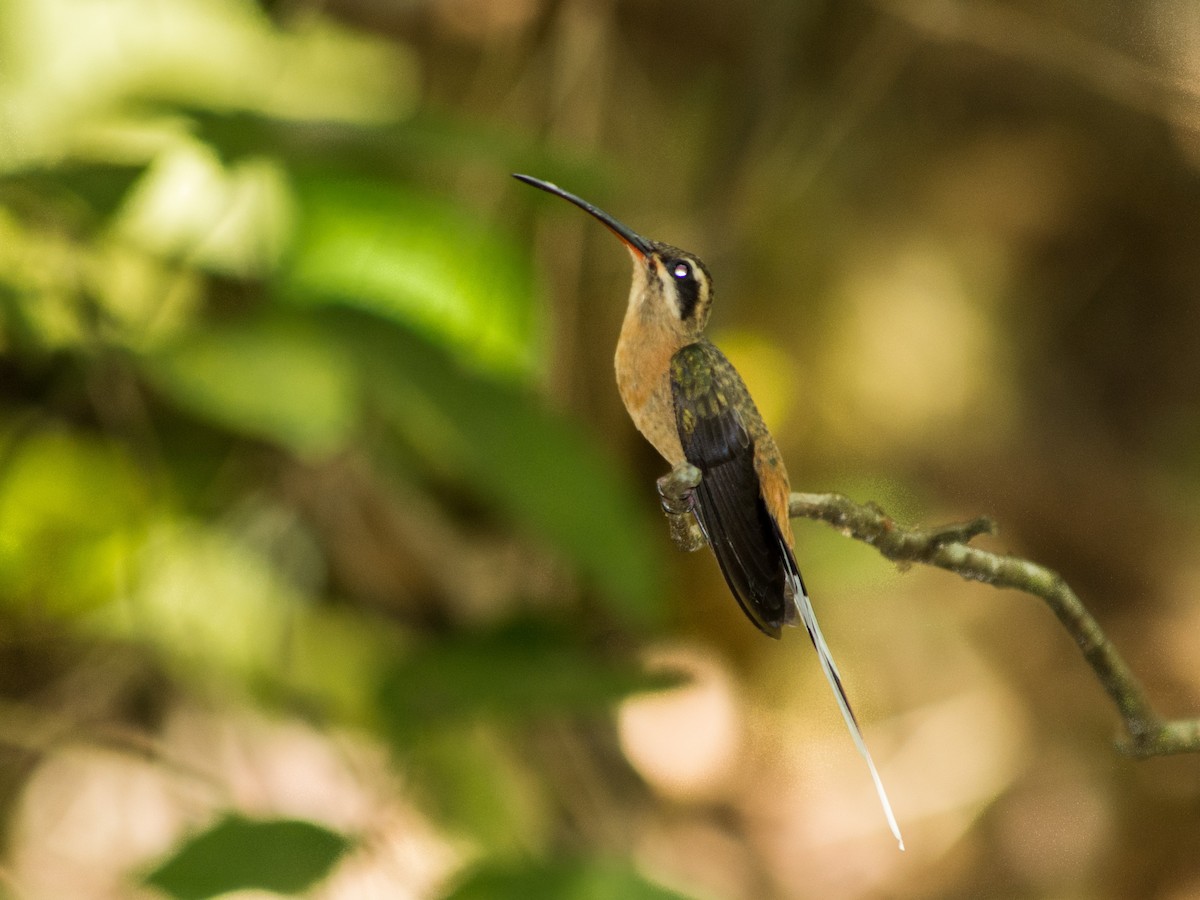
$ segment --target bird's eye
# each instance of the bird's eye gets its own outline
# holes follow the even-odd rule
[[[680,261],[673,266],[672,273],[676,279],[683,280],[689,278],[691,275],[691,268],[688,263]]]

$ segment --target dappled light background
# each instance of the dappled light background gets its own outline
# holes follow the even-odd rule
[[[0,0],[0,897],[202,897],[237,889],[333,898],[835,898],[924,897],[1186,898],[1200,896],[1200,760],[1185,756],[1134,762],[1117,751],[1118,718],[1075,647],[1040,601],[918,568],[902,571],[821,524],[796,522],[798,558],[907,839],[900,854],[803,633],[769,642],[741,616],[708,552],[683,557],[671,546],[653,487],[666,467],[628,423],[613,384],[612,355],[628,288],[628,255],[590,218],[507,177],[524,171],[580,193],[647,235],[697,252],[716,279],[711,335],[741,370],[782,447],[795,490],[843,492],[915,524],[993,515],[1003,530],[980,544],[1047,564],[1079,591],[1167,715],[1200,714],[1200,8],[1184,0],[966,3],[617,0]]]

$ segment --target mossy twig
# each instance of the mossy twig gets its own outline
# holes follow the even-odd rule
[[[861,505],[840,494],[793,493],[790,497],[790,515],[826,522],[847,536],[871,545],[887,558],[903,564],[921,563],[951,571],[967,579],[984,582],[998,588],[1013,588],[1040,598],[1048,605],[1076,643],[1120,714],[1128,738],[1119,745],[1124,752],[1138,758],[1200,751],[1200,719],[1163,720],[1152,707],[1139,680],[1072,589],[1057,572],[1024,559],[983,550],[968,544],[975,537],[996,532],[995,522],[985,517],[937,528],[908,528],[899,525],[875,504]]]

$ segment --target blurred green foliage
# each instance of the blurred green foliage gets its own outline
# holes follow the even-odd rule
[[[239,890],[260,890],[283,894],[299,894],[324,876],[341,855],[350,848],[351,842],[342,836],[306,821],[285,820],[257,821],[231,815],[204,832],[190,838],[168,859],[146,876],[145,883],[158,888],[177,900],[199,900]]]
[[[314,302],[341,302],[413,328],[436,343],[458,349],[463,356],[491,372],[529,375],[539,368],[532,279],[528,270],[528,255],[465,209],[419,195],[414,189],[326,174],[301,178],[297,186],[301,221],[284,275],[283,294]]]
[[[631,638],[662,622],[664,578],[646,514],[628,481],[580,426],[546,410],[538,395],[545,336],[528,256],[509,226],[413,171],[418,163],[467,145],[501,180],[508,160],[481,135],[406,130],[416,76],[402,48],[314,17],[281,29],[247,3],[180,0],[148,24],[135,4],[109,0],[82,17],[80,3],[7,3],[0,34],[29,51],[7,58],[0,82],[0,447],[0,617],[15,629],[52,627],[98,648],[116,640],[144,647],[191,692],[233,689],[265,707],[373,730],[388,740],[431,810],[490,849],[535,849],[538,819],[523,786],[534,777],[513,747],[526,721],[597,715],[626,694],[674,683],[640,673]],[[464,538],[510,534],[547,552],[560,576],[553,621],[519,611],[527,598],[518,580],[494,611],[465,610],[452,591],[409,600],[357,594],[323,516],[331,498],[301,500],[284,486],[350,468],[376,506],[392,504],[390,485],[416,496]],[[348,840],[310,822],[253,822],[233,816],[186,842],[146,880],[175,898],[201,898],[240,888],[300,892],[326,874]],[[634,884],[633,874],[590,874],[584,865],[571,878],[581,883]],[[120,39],[122,54],[107,54],[104,41]]]
[[[390,666],[381,684],[381,705],[387,716],[387,730],[401,744],[442,724],[485,716],[502,719],[542,715],[565,709],[602,709],[614,700],[640,689],[662,689],[677,683],[670,676],[646,674],[628,665],[612,665],[606,672],[571,628],[539,618],[504,622],[500,627],[486,632],[475,631],[433,647],[414,652]]]
[[[12,615],[34,617],[49,615],[78,616],[112,601],[121,592],[123,577],[138,546],[144,540],[148,498],[134,463],[122,447],[86,435],[73,434],[59,426],[8,436],[9,452],[5,467],[4,490],[0,498],[0,595]]]
[[[147,372],[164,395],[199,418],[243,435],[272,441],[302,457],[319,459],[346,447],[360,411],[356,396],[353,363],[311,323],[299,318],[256,317],[252,320],[195,330],[174,340],[168,349],[148,360]]]
[[[561,900],[605,900],[616,897],[626,900],[678,900],[682,895],[649,883],[630,868],[606,862],[577,861],[555,863],[551,865],[518,869],[498,867],[481,868],[473,872],[448,895],[448,900],[515,900],[519,898],[552,897]]]
[[[1111,749],[1113,713],[1071,644],[1037,605],[915,568],[906,575],[822,525],[797,524],[799,558],[911,843],[895,855],[801,632],[770,643],[747,627],[707,553],[672,565],[650,485],[662,466],[629,425],[612,388],[612,352],[629,268],[619,245],[579,211],[514,184],[507,173],[524,170],[576,190],[648,234],[699,253],[717,279],[711,334],[746,378],[800,490],[841,490],[910,522],[993,514],[1004,530],[989,546],[1052,565],[1085,599],[1166,712],[1198,708],[1195,499],[1200,496],[1200,197],[1195,2],[993,0],[723,3],[466,0],[0,0],[0,841],[0,894],[24,897],[163,895],[141,881],[155,860],[195,860],[194,844],[248,865],[301,852],[313,828],[354,844],[303,887],[316,896],[362,896],[356,877],[420,857],[400,874],[413,894],[473,896],[662,896],[650,877],[709,896],[1184,897],[1199,885],[1194,758],[1119,761]],[[619,698],[672,683],[642,670],[644,650],[697,673],[692,689],[612,715]]]

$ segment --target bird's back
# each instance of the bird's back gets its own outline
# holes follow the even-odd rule
[[[774,442],[737,371],[714,345],[704,340],[681,348],[670,360],[670,380],[677,430],[685,458],[702,471],[702,478],[696,493],[696,514],[726,580],[746,615],[766,634],[779,638],[781,626],[795,620],[794,592],[802,587],[791,549],[791,533],[786,511],[787,477]]]

